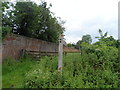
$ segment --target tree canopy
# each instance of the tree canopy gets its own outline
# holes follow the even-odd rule
[[[3,25],[2,23],[3,29],[3,36],[10,32],[16,34],[22,35],[24,36],[31,37],[48,41],[53,42],[58,42],[59,35],[65,31],[65,28],[63,26],[65,22],[58,18],[50,11],[50,7],[52,7],[52,5],[47,5],[47,2],[43,1],[41,1],[40,4],[37,4],[33,2],[18,2],[14,3],[8,2],[3,2],[2,4],[2,8],[3,14],[2,19]]]
[[[81,47],[81,44],[84,42],[90,44],[92,43],[92,40],[91,35],[87,34],[88,35],[83,35],[82,38],[82,40],[80,40],[77,42],[75,47],[78,49],[82,48]]]
[[[76,43],[75,47],[78,49],[80,49],[84,46],[85,47],[86,46],[87,47],[93,45],[94,46],[98,45],[99,46],[103,45],[106,46],[111,46],[117,48],[119,47],[119,40],[114,39],[114,37],[112,36],[107,37],[108,32],[107,34],[107,32],[103,34],[101,29],[98,30],[100,31],[98,31],[100,35],[100,37],[94,37],[99,39],[97,40],[99,41],[92,43],[94,44],[91,44],[92,40],[91,36],[87,34],[88,35],[83,35],[82,38],[82,40],[80,40]]]
[[[82,40],[84,42],[91,44],[92,40],[91,36],[88,34],[87,35],[83,35]]]

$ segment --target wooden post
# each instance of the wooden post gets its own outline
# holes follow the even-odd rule
[[[59,43],[58,54],[58,70],[61,74],[62,72],[62,64],[63,52],[63,36],[65,35],[60,35],[59,39]]]

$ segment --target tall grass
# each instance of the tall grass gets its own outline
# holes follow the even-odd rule
[[[0,90],[2,87],[2,64],[0,64]]]
[[[81,56],[80,54],[69,54],[66,56],[64,56],[63,63],[63,70],[62,75],[57,72],[57,57],[54,57],[54,58],[50,60],[49,57],[47,57],[43,58],[39,63],[38,61],[38,65],[26,74],[25,83],[26,81],[25,87],[30,88],[115,88],[120,86],[119,83],[118,73],[113,70],[111,66],[112,66],[112,62],[110,61],[104,61],[104,58],[101,58],[99,61],[95,54],[85,54]],[[103,63],[100,63],[100,61],[103,61]]]
[[[20,59],[19,61],[17,61],[13,59],[4,60],[2,67],[2,87],[5,88],[23,88],[24,86],[25,73],[29,71],[30,69],[31,71],[31,69],[36,63],[35,61],[30,58],[24,58]]]
[[[58,56],[48,57],[47,56],[42,58],[37,61],[35,61],[29,58],[24,58],[19,61],[9,60],[9,62],[6,61],[3,65],[3,88],[9,87],[20,88],[115,88],[120,87],[120,83],[119,74],[115,69],[113,66],[114,65],[114,61],[110,60],[108,60],[112,58],[110,58],[107,60],[103,57],[102,56],[99,60],[97,57],[94,53],[84,54],[82,56],[78,53],[68,53],[67,55],[63,57],[63,68],[62,75],[57,71],[58,63]]]

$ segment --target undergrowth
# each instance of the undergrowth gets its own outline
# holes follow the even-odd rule
[[[115,61],[113,60],[117,59],[117,56],[111,57],[109,56],[107,59],[103,56],[102,56],[98,59],[99,58],[95,55],[97,54],[92,53],[80,55],[79,53],[68,53],[67,55],[63,57],[63,70],[61,75],[57,70],[58,58],[57,56],[49,57],[46,56],[36,61],[31,59],[32,58],[22,58],[22,59],[18,61],[12,60],[6,60],[3,64],[3,88],[11,88],[9,87],[18,88],[116,88],[120,87],[120,79],[119,75],[118,68],[116,68],[117,65]]]

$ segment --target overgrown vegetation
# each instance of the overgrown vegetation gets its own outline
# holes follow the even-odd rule
[[[77,44],[80,45],[81,53],[68,53],[63,59],[63,67],[62,76],[57,70],[57,64],[58,58],[57,56],[49,57],[44,57],[40,59],[37,61],[35,61],[29,58],[24,58],[19,61],[9,62],[12,60],[6,60],[3,65],[3,87],[7,87],[32,88],[116,88],[120,87],[120,66],[118,50],[119,46],[119,41],[114,39],[112,36],[108,37],[104,37],[108,34],[106,34],[100,38],[99,37],[99,41],[93,44],[88,43],[90,42],[85,42],[83,39],[81,43]],[[88,41],[92,39],[87,38],[85,39],[89,39]],[[12,78],[10,77],[13,76]]]
[[[22,58],[21,60],[17,61],[13,59],[10,59],[4,60],[2,67],[2,87],[5,88],[23,88],[24,86],[24,80],[26,72],[28,72],[30,69],[31,71],[31,69],[35,64],[34,60],[33,60],[30,58]]]
[[[84,55],[76,54],[68,54],[68,55],[64,57],[63,67],[63,71],[62,76],[57,72],[57,59],[54,61],[49,60],[49,58],[44,59],[46,60],[41,60],[37,66],[32,70],[27,73],[26,76],[25,83],[26,81],[25,87],[30,88],[48,88],[46,87],[53,88],[70,88],[68,87],[75,88],[115,88],[120,87],[120,70],[120,64],[118,60],[118,50],[117,48],[107,47],[105,46],[101,48],[98,50],[96,45],[96,51],[94,52],[89,52],[82,54]],[[98,57],[99,56],[101,57]]]
[[[120,70],[120,65],[118,62],[118,54],[117,56],[118,50],[114,48],[109,48],[104,47],[104,48],[99,50],[101,50],[101,53],[98,52],[98,54],[102,54],[101,55],[99,59],[96,53],[85,53],[82,55],[79,54],[81,53],[68,53],[67,56],[64,56],[63,61],[63,69],[62,76],[57,70],[57,57],[44,57],[39,60],[41,61],[33,61],[28,59],[24,59],[21,61],[16,62],[16,60],[14,63],[9,61],[8,62],[6,61],[3,65],[3,87],[26,88],[116,88],[120,87]],[[111,52],[109,51],[110,49],[111,51]]]
[[[49,57],[44,57],[35,61],[35,59],[32,59],[28,57],[21,58],[20,60],[16,60],[12,59],[4,60],[2,70],[2,82],[3,88],[116,88],[120,87],[120,64],[119,60],[120,56],[120,51],[118,55],[119,44],[119,40],[114,39],[112,36],[107,37],[107,32],[103,34],[101,29],[99,29],[100,37],[96,37],[99,41],[96,42],[92,44],[92,40],[91,36],[87,34],[82,37],[82,40],[79,40],[76,44],[72,43],[74,44],[69,43],[68,46],[71,47],[75,47],[81,50],[81,53],[68,53],[63,59],[63,67],[62,76],[57,70],[57,64],[58,58],[57,56]],[[58,42],[58,35],[64,32],[64,28],[63,26],[64,22],[54,16],[54,15],[50,10],[51,4],[48,8],[47,6],[47,2],[41,2],[38,6],[36,3],[30,2],[16,2],[18,3],[3,2],[2,7],[3,13],[2,22],[2,35],[4,36],[12,32],[18,34],[30,37],[32,37],[48,41],[54,42]]]

